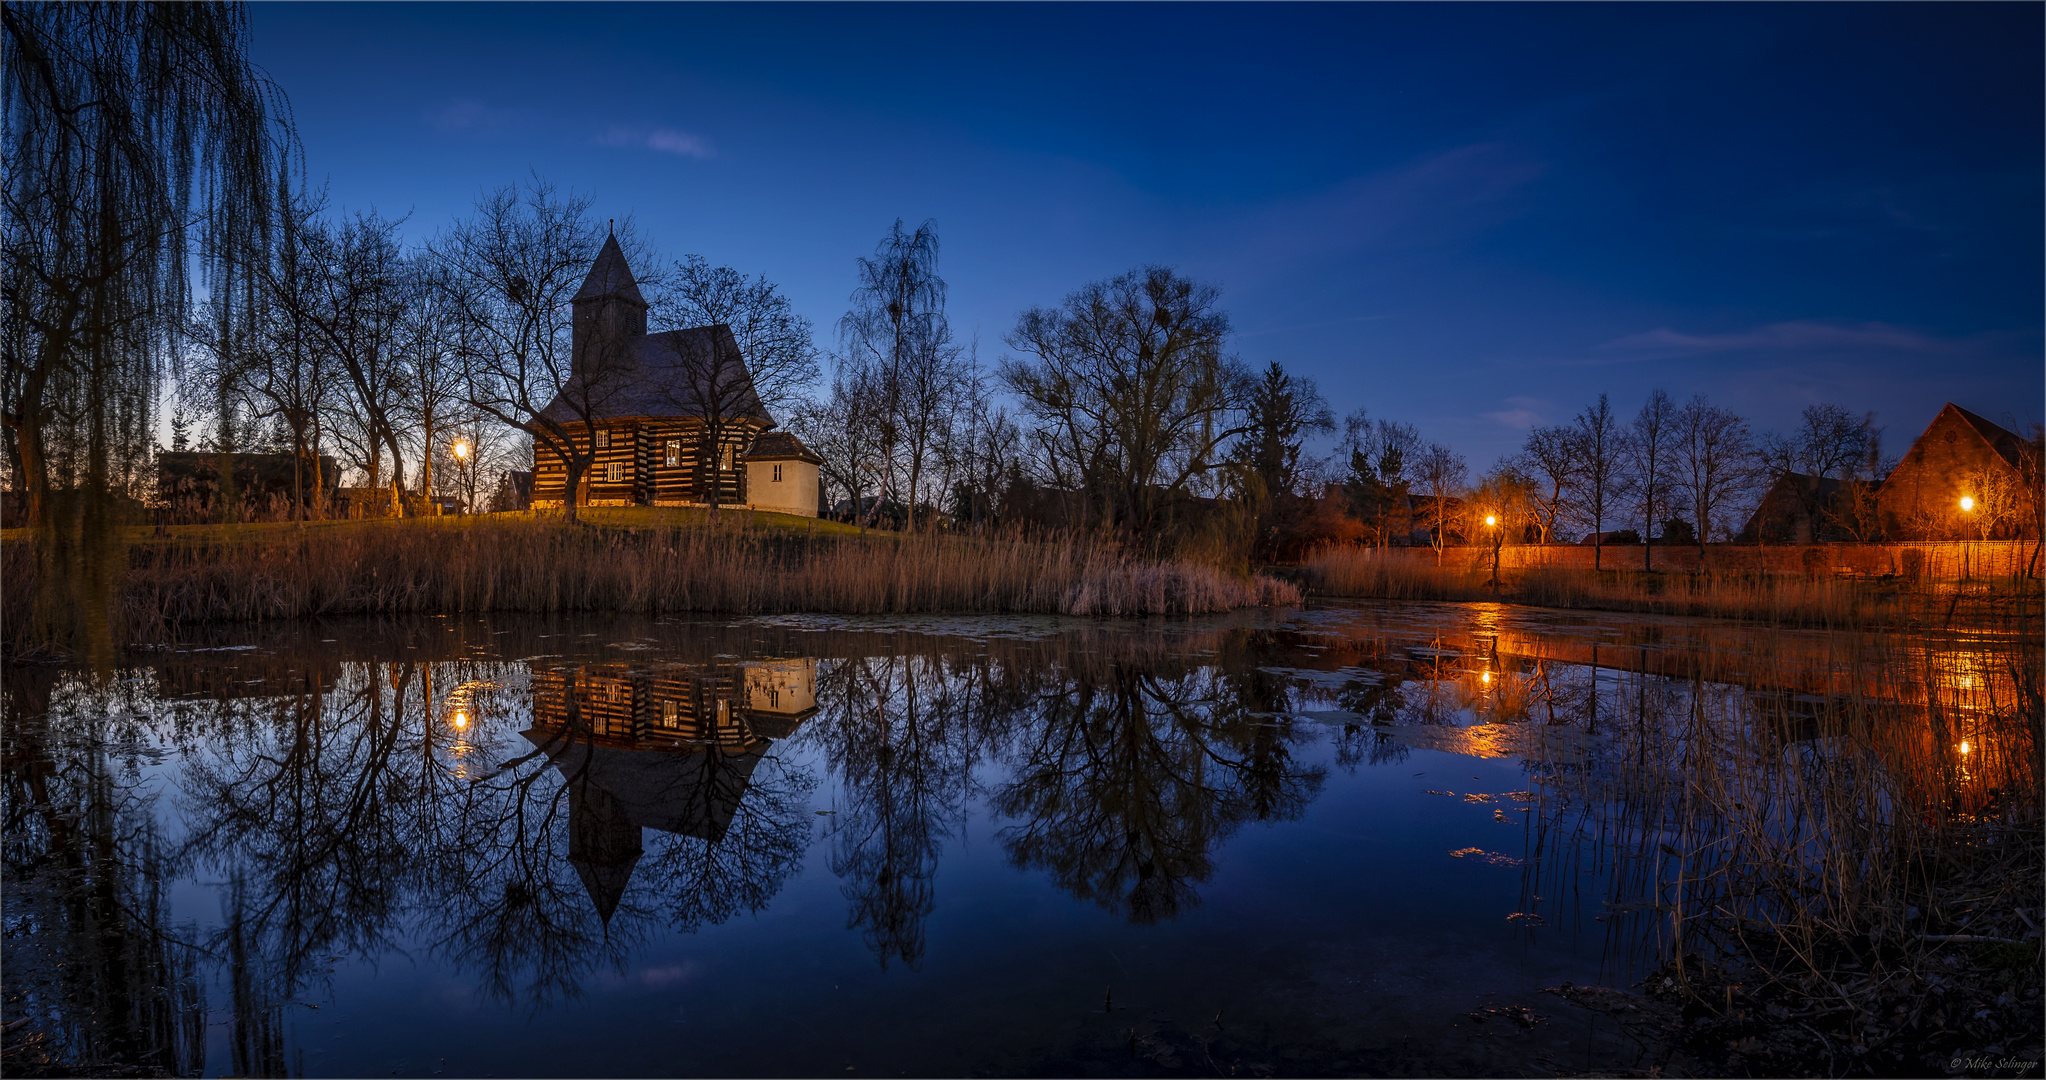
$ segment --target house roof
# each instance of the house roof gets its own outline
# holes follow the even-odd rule
[[[616,237],[612,235],[608,237],[583,284],[573,299],[578,302],[613,297],[626,299],[645,307],[646,303],[630,270]]]
[[[707,411],[700,395],[708,373],[724,372],[721,412],[726,420],[750,420],[772,428],[774,422],[759,399],[730,327],[721,324],[648,334],[631,340],[624,359],[594,371],[576,372],[540,415],[563,424],[581,422],[584,418],[578,405],[587,404],[592,421],[641,416],[702,418]]]
[[[1997,454],[2014,467],[2019,466],[2021,436],[1964,408],[1949,402],[1946,407],[1954,412],[1981,436]]]
[[[769,431],[757,437],[741,459],[749,461],[798,460],[821,465],[822,459],[811,451],[793,433],[778,431]]]

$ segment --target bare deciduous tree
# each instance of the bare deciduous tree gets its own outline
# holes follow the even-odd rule
[[[1573,439],[1579,462],[1579,477],[1583,497],[1575,509],[1594,534],[1594,569],[1602,569],[1603,526],[1606,519],[1613,511],[1620,486],[1620,457],[1622,437],[1619,421],[1612,411],[1606,394],[1602,393],[1596,402],[1581,413],[1574,422]]]
[[[1703,395],[1695,395],[1675,414],[1675,443],[1676,485],[1693,515],[1702,566],[1706,555],[1706,544],[1715,530],[1722,535],[1729,533],[1728,513],[1752,489],[1757,473],[1753,441],[1746,421],[1736,414],[1711,404]]]
[[[811,322],[796,313],[788,300],[764,275],[748,276],[728,266],[711,266],[702,256],[692,254],[674,264],[670,273],[650,288],[656,295],[650,307],[651,320],[662,330],[721,325],[730,327],[750,372],[753,391],[769,413],[780,417],[820,376]]]
[[[1370,421],[1364,409],[1358,409],[1345,419],[1345,434],[1340,447],[1350,453],[1350,471],[1343,487],[1353,513],[1358,515],[1381,549],[1389,545],[1393,534],[1410,530],[1409,494],[1412,484],[1410,472],[1420,456],[1422,441],[1413,425],[1386,420]]]
[[[655,339],[665,353],[667,377],[660,380],[665,412],[698,418],[697,491],[708,492],[709,517],[717,522],[726,472],[736,471],[737,434],[762,423],[765,417],[745,361],[732,338],[713,326],[692,331],[666,333]]]
[[[1799,423],[1789,436],[1765,435],[1760,442],[1759,455],[1769,485],[1790,481],[1782,486],[1794,501],[1794,540],[1806,544],[1816,539],[1816,527],[1827,511],[1826,480],[1833,479],[1847,482],[1866,476],[1873,480],[1881,463],[1880,439],[1882,429],[1874,423],[1873,412],[1857,417],[1838,404],[1814,404],[1803,409]]]
[[[1519,456],[1519,469],[1535,482],[1529,489],[1530,511],[1538,530],[1539,542],[1545,545],[1554,541],[1558,523],[1567,516],[1582,473],[1582,457],[1576,445],[1575,430],[1566,426],[1536,427],[1530,431]]]
[[[1183,277],[1166,267],[1152,265],[1071,293],[1060,307],[1025,311],[1006,340],[1022,357],[1003,359],[1000,376],[1036,423],[1038,448],[1060,486],[1076,484],[1101,505],[1101,522],[1135,538],[1153,534],[1167,505],[1213,475],[1223,462],[1222,448],[1243,429],[1235,416],[1246,396],[1248,376],[1223,350],[1230,323],[1218,306],[1219,290]]]
[[[943,413],[959,376],[962,355],[953,342],[944,310],[946,286],[936,266],[939,244],[934,222],[927,220],[910,234],[898,219],[872,258],[858,259],[860,283],[839,326],[843,347],[840,364],[855,371],[852,383],[866,387],[878,399],[874,410],[885,468],[877,504],[899,490],[907,509],[906,523],[913,526],[925,471],[940,440]]]
[[[586,196],[559,193],[553,184],[536,178],[524,186],[510,185],[484,194],[473,217],[456,222],[428,248],[446,267],[450,299],[463,323],[470,403],[487,417],[531,435],[536,445],[560,456],[567,469],[563,503],[568,520],[576,520],[576,496],[583,476],[595,461],[594,445],[572,439],[569,423],[592,425],[608,400],[622,390],[630,376],[615,357],[593,357],[585,372],[572,350],[570,302],[589,270],[601,239],[589,214],[591,200]],[[561,414],[544,413],[559,396]]]
[[[1429,520],[1431,532],[1431,545],[1436,553],[1438,567],[1441,564],[1453,517],[1450,501],[1462,495],[1468,472],[1468,466],[1465,457],[1443,444],[1431,442],[1421,452],[1416,463],[1416,477],[1419,489],[1430,501]]]
[[[1644,542],[1644,569],[1652,570],[1654,530],[1667,506],[1671,481],[1671,444],[1677,407],[1665,390],[1658,388],[1651,392],[1640,411],[1622,435],[1622,454],[1628,473],[1628,485],[1642,523],[1641,535]]]

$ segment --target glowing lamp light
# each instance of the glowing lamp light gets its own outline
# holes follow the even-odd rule
[[[1497,523],[1497,519],[1495,515],[1488,515],[1485,519],[1485,524],[1489,527],[1495,527]]]
[[[1960,500],[1960,508],[1965,512],[1972,512],[1975,506],[1975,501],[1972,496],[1963,496]]]
[[[464,441],[456,441],[452,447],[452,451],[456,458],[460,460],[466,460],[470,452],[470,446],[468,442]]]
[[[1959,751],[1964,755],[1971,753],[1972,749],[1970,742],[1964,739],[1959,745]]]
[[[464,711],[458,711],[454,714],[453,721],[453,725],[458,730],[464,729],[468,726],[469,720]]]
[[[1489,684],[1491,680],[1491,673],[1488,671],[1481,673],[1481,681],[1486,684]]]

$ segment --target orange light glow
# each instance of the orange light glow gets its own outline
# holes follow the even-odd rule
[[[465,729],[468,725],[469,721],[465,712],[458,711],[454,714],[453,721],[454,727],[459,730]]]
[[[1491,673],[1488,671],[1481,673],[1481,681],[1486,684],[1489,684],[1491,680]]]
[[[461,460],[466,460],[470,452],[470,446],[468,442],[464,441],[458,441],[454,443],[452,450],[455,457]]]
[[[1972,496],[1963,496],[1960,501],[1960,507],[1965,512],[1972,512],[1975,506],[1975,501]]]
[[[1497,523],[1497,519],[1495,515],[1486,515],[1485,524],[1489,527],[1495,527]]]
[[[1970,742],[1964,739],[1959,745],[1959,751],[1964,755],[1971,753],[1972,749]]]

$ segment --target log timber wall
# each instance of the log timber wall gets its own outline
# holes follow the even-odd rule
[[[595,449],[595,463],[585,471],[578,506],[674,506],[708,504],[713,471],[716,475],[721,505],[744,505],[746,489],[743,465],[735,459],[761,430],[754,424],[737,424],[721,445],[732,463],[730,468],[713,470],[702,459],[702,423],[692,419],[642,417],[606,421],[596,426],[607,434],[607,445]],[[567,474],[567,463],[536,440],[532,505],[536,508],[561,507]],[[578,423],[568,429],[579,453],[591,452],[591,429]],[[608,466],[618,465],[619,480],[609,480]],[[671,442],[676,462],[668,463]]]

